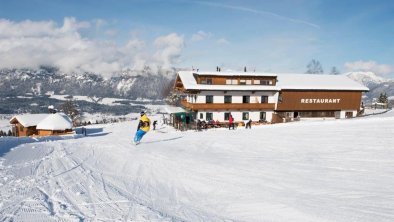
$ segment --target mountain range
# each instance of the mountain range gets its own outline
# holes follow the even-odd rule
[[[0,113],[6,113],[41,112],[45,111],[49,105],[60,106],[63,101],[59,101],[50,97],[50,95],[67,95],[74,96],[78,95],[92,98],[93,103],[83,102],[78,102],[82,109],[86,111],[107,112],[115,112],[119,114],[119,110],[122,110],[121,114],[141,109],[141,106],[137,109],[126,102],[123,106],[111,107],[93,102],[107,97],[131,100],[140,99],[138,98],[162,101],[168,94],[172,87],[176,72],[176,69],[154,71],[148,67],[140,71],[127,71],[113,75],[112,77],[106,78],[98,74],[92,73],[64,73],[53,67],[42,66],[38,69],[4,69],[0,70],[0,100],[2,105],[0,107]]]

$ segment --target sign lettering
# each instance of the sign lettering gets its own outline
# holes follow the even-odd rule
[[[300,100],[301,103],[306,104],[320,104],[324,103],[331,104],[329,103],[336,104],[340,103],[340,101],[342,99],[332,99],[324,98],[316,99],[308,98],[304,98]]]

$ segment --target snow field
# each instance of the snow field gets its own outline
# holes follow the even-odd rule
[[[218,129],[199,132],[179,132],[158,124],[159,132],[148,132],[138,147],[131,144],[137,121],[106,125],[89,126],[95,134],[84,137],[73,137],[49,140],[29,141],[0,140],[0,220],[35,221],[121,220],[126,221],[394,221],[394,175],[392,171],[394,164],[394,117],[386,113],[386,117],[374,117],[344,120],[300,122],[254,127],[250,130],[240,129],[234,130]]]

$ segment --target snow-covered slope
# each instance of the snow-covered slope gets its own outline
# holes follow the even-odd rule
[[[131,145],[131,141],[137,122],[127,122],[88,129],[89,137],[57,137],[36,139],[0,139],[0,221],[76,221],[80,220],[97,221],[296,221],[381,221],[394,221],[394,138],[394,112],[389,112],[383,117],[376,117],[318,122],[302,122],[255,127],[250,130],[240,129],[230,131],[225,129],[210,130],[202,132],[179,132],[160,125],[157,132],[149,132],[138,146]]]

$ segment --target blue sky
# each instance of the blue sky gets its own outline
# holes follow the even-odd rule
[[[76,28],[71,30],[80,36],[76,39],[65,40],[57,35],[47,33],[38,37],[45,40],[48,36],[53,40],[49,47],[55,47],[57,40],[67,42],[81,42],[77,56],[65,51],[66,56],[82,58],[84,54],[83,49],[89,47],[90,53],[104,54],[111,59],[89,55],[92,59],[84,61],[96,67],[101,62],[106,64],[104,70],[109,70],[126,67],[138,67],[134,64],[157,64],[161,66],[170,66],[188,68],[193,66],[206,70],[215,70],[217,64],[225,69],[240,70],[246,65],[250,70],[276,72],[293,72],[304,73],[308,62],[312,59],[318,59],[327,74],[334,65],[342,72],[362,70],[375,72],[381,75],[392,77],[394,70],[394,47],[392,43],[394,35],[394,1],[360,1],[350,0],[342,1],[302,0],[282,1],[234,0],[230,1],[146,0],[88,0],[82,1],[40,0],[12,1],[0,0],[0,19],[7,24],[4,32],[19,28],[21,32],[3,38],[3,45],[12,41],[20,41],[31,34],[22,31],[27,19],[33,22],[51,22],[55,24],[51,26],[54,32],[64,26],[66,18],[71,18]],[[54,63],[65,66],[66,62],[88,70],[88,66],[59,57]],[[23,51],[20,46],[29,47],[30,42],[24,42],[15,47],[7,48],[7,52],[18,49],[18,58]],[[47,55],[49,51],[60,51],[67,50],[54,48],[43,53],[37,52],[39,47],[24,51]],[[8,62],[0,66],[12,66],[14,61],[10,58]],[[125,50],[124,46],[131,42],[134,44]],[[118,56],[123,56],[120,62],[114,62]],[[35,62],[45,61],[44,57]],[[0,56],[2,49],[0,40]]]

